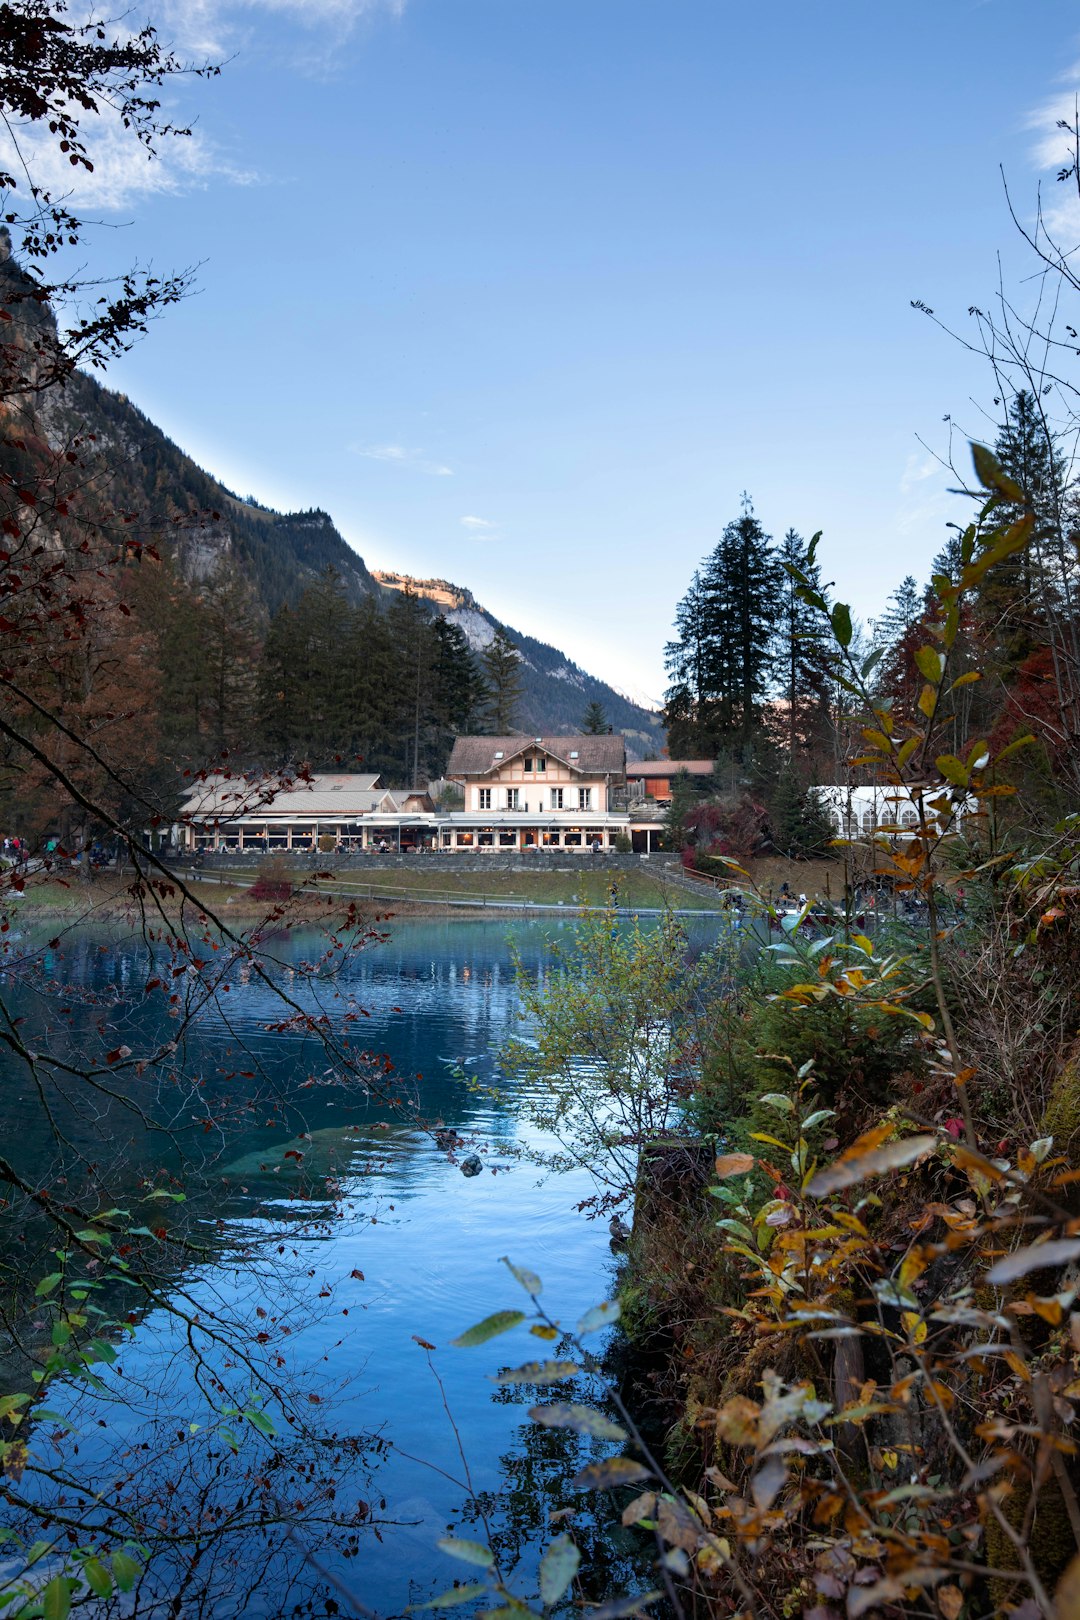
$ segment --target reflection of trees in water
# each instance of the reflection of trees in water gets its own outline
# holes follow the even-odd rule
[[[373,1515],[371,1470],[381,1451],[369,1435],[336,1435],[324,1422],[362,1371],[337,1339],[337,1365],[352,1365],[349,1378],[332,1386],[324,1359],[300,1364],[289,1348],[343,1300],[315,1277],[311,1247],[387,1189],[400,1196],[440,1152],[424,1119],[505,1138],[513,1133],[513,1112],[499,1113],[432,1060],[431,1043],[488,1074],[517,1004],[517,989],[504,963],[471,949],[468,961],[437,954],[408,968],[400,954],[384,965],[363,951],[339,951],[332,966],[311,961],[300,936],[278,943],[263,976],[241,955],[215,977],[174,948],[136,936],[71,934],[57,947],[9,952],[0,971],[4,997],[39,1064],[10,1064],[0,1094],[0,1128],[17,1142],[32,1182],[11,1191],[0,1236],[0,1312],[9,1331],[0,1382],[16,1392],[55,1350],[55,1326],[90,1290],[90,1309],[101,1312],[94,1390],[62,1370],[47,1403],[74,1425],[68,1436],[49,1419],[28,1421],[29,1463],[9,1471],[3,1521],[33,1538],[35,1509],[50,1514],[60,1539],[129,1539],[153,1547],[152,1570],[131,1613],[151,1613],[162,1597],[183,1599],[185,1615],[280,1613],[330,1586],[309,1556],[314,1548],[344,1579]],[[55,1215],[64,1208],[116,1235],[109,1247],[73,1242],[57,1262]],[[519,1490],[504,1532],[525,1542],[529,1515]],[[565,1437],[546,1435],[553,1490]],[[63,1278],[44,1299],[34,1290],[58,1263]],[[305,1018],[282,1019],[283,995]],[[410,1060],[423,1078],[406,1085]],[[50,1188],[48,1209],[33,1188]]]
[[[504,1484],[497,1490],[480,1491],[465,1501],[450,1533],[485,1541],[484,1520],[493,1527],[492,1550],[514,1589],[535,1593],[535,1569],[544,1547],[558,1534],[569,1531],[583,1556],[579,1576],[563,1605],[567,1610],[578,1595],[599,1603],[617,1591],[631,1590],[651,1568],[651,1547],[641,1531],[621,1525],[621,1509],[633,1492],[587,1492],[571,1489],[570,1481],[583,1466],[611,1453],[611,1442],[590,1440],[567,1429],[547,1427],[528,1419],[528,1407],[554,1400],[591,1405],[603,1410],[592,1381],[583,1375],[555,1386],[500,1385],[490,1397],[497,1404],[521,1408],[522,1423],[513,1446],[498,1461]],[[550,1352],[555,1359],[566,1359],[575,1353],[570,1339],[564,1339]]]

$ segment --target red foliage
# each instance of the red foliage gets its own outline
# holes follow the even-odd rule
[[[1060,697],[1054,673],[1052,651],[1048,646],[1040,646],[1031,652],[1018,667],[990,737],[991,753],[995,755],[1019,734],[1029,730],[1043,742],[1052,761],[1056,762],[1067,741],[1062,724]]]

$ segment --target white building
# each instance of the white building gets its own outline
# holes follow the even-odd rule
[[[946,783],[927,784],[921,789],[877,785],[871,786],[829,785],[815,789],[826,805],[838,836],[847,839],[865,838],[879,832],[887,832],[893,836],[910,836],[919,823],[918,795],[921,791],[924,802],[955,793]],[[958,830],[960,822],[974,807],[974,801],[965,800],[954,804],[952,830]]]

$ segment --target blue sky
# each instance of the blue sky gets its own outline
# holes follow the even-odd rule
[[[947,412],[967,431],[988,434],[989,374],[908,306],[918,296],[959,326],[994,289],[999,251],[1007,269],[1024,264],[1006,213],[998,164],[1024,208],[1033,203],[1056,100],[1072,101],[1080,49],[1075,7],[1057,3],[855,3],[739,5],[713,0],[165,0],[149,15],[185,49],[231,57],[220,79],[186,88],[179,109],[199,116],[196,144],[151,173],[105,133],[95,206],[126,229],[97,238],[97,262],[151,261],[161,270],[199,262],[198,290],[108,376],[196,458],[238,491],[286,508],[323,506],[369,564],[466,584],[500,617],[553,643],[626,690],[662,694],[662,648],[691,573],[748,491],[770,531],[822,529],[825,570],[861,614],[873,613],[906,571],[923,575],[954,511],[919,437],[944,450]]]

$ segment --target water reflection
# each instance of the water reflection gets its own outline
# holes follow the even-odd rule
[[[449,1339],[492,1310],[525,1303],[498,1258],[504,1253],[542,1273],[552,1310],[569,1322],[608,1294],[611,1264],[607,1230],[571,1213],[591,1189],[580,1173],[545,1182],[512,1158],[524,1128],[515,1115],[515,1084],[500,1068],[500,1053],[517,1012],[517,996],[503,924],[426,922],[401,925],[378,949],[349,952],[331,974],[305,972],[322,947],[318,936],[298,930],[276,943],[273,976],[367,1060],[370,1086],[357,1086],[328,1071],[325,1045],[301,1029],[282,1029],[274,989],[240,967],[225,993],[200,1005],[176,1054],[176,1070],[198,1078],[204,1112],[219,1121],[208,1145],[200,1121],[176,1113],[174,1135],[164,1140],[125,1114],[123,1126],[62,1096],[63,1121],[80,1150],[107,1155],[118,1199],[195,1153],[207,1174],[191,1215],[209,1246],[175,1281],[192,1299],[227,1309],[280,1363],[283,1384],[332,1414],[337,1446],[314,1457],[284,1450],[280,1471],[314,1469],[357,1529],[331,1543],[328,1569],[370,1607],[389,1615],[440,1590],[462,1572],[433,1547],[438,1535],[469,1524],[479,1503],[496,1518],[507,1559],[528,1568],[549,1536],[544,1524],[583,1441],[528,1424],[522,1399],[494,1398],[485,1374],[536,1352],[525,1330],[475,1351],[448,1350]],[[112,1398],[107,1443],[79,1399],[69,1398],[87,1482],[118,1444],[165,1463],[186,1448],[186,1502],[220,1504],[221,1436],[175,1439],[198,1404],[191,1366],[179,1353],[182,1326],[166,1312],[151,1309],[106,1381]],[[64,990],[60,1048],[81,1056],[98,1042],[104,1002],[109,1032],[137,1050],[168,1035],[169,1017],[145,990],[154,955],[140,940],[77,936],[41,957],[42,984],[10,967],[3,974],[5,996],[33,1030]],[[275,1532],[244,1532],[228,1558],[207,1556],[201,1587],[185,1594],[191,1612],[276,1616],[325,1583],[306,1560],[304,1535],[294,1525]],[[457,1444],[417,1335],[437,1346],[436,1362],[473,1471],[472,1501],[445,1474],[458,1474]],[[542,972],[544,941],[571,923],[514,924],[516,943],[526,972]],[[481,1152],[485,1173],[468,1180],[428,1127],[438,1121]],[[250,1491],[265,1490],[267,1456],[257,1435],[243,1434]],[[28,1116],[15,1088],[0,1088],[0,1125],[9,1132]],[[39,1147],[44,1168],[54,1149],[44,1128]],[[280,1433],[299,1432],[281,1413]],[[388,1520],[376,1538],[367,1521]]]

